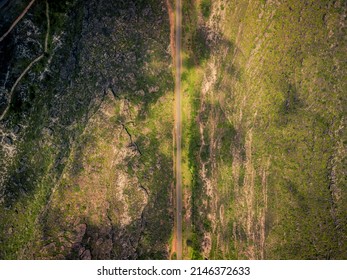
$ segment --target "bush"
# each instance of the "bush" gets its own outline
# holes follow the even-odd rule
[[[211,12],[211,4],[212,6],[211,0],[202,0],[200,5],[201,11],[204,17],[207,18],[210,16]]]

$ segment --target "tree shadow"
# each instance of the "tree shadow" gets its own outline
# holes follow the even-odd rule
[[[173,218],[171,210],[170,193],[171,189],[169,180],[163,180],[162,172],[158,171],[147,182],[143,181],[146,186],[152,184],[156,185],[147,190],[148,202],[137,212],[130,222],[124,225],[120,224],[118,215],[121,207],[109,196],[105,197],[109,204],[109,209],[100,209],[100,219],[97,223],[92,221],[91,216],[96,214],[92,211],[87,214],[83,211],[77,212],[69,212],[69,202],[63,202],[61,206],[52,205],[40,219],[42,238],[39,248],[34,254],[35,259],[129,259],[165,259],[169,257],[167,249],[173,226]],[[83,203],[72,211],[76,211],[78,208],[87,209],[96,203],[102,207],[103,201],[86,197]],[[132,186],[133,191],[142,192],[144,187]],[[127,202],[129,207],[134,207],[133,202]],[[166,157],[159,153],[160,158]]]

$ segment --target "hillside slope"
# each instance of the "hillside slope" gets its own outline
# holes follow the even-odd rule
[[[174,0],[93,0],[89,1],[75,0],[61,1],[45,0],[35,2],[0,44],[0,259],[162,259],[175,258],[173,233],[174,225],[174,157],[173,146],[174,112],[174,71],[172,63],[173,38],[167,4],[174,6]],[[187,259],[347,259],[346,124],[346,41],[346,1],[338,0],[184,0],[183,4],[182,101],[183,257]],[[0,37],[5,33],[31,1],[27,0],[0,1]]]
[[[168,258],[169,244],[173,223],[171,191],[173,169],[172,154],[172,108],[173,86],[169,20],[165,1],[49,1],[37,1],[0,46],[2,54],[1,59],[1,114],[5,113],[0,123],[1,142],[0,157],[0,198],[0,258],[91,259],[111,259]],[[1,12],[2,34],[29,1],[14,1]],[[15,87],[18,78],[34,59],[41,56],[40,60],[34,63]]]
[[[345,119],[346,113],[346,1],[242,1],[224,0],[214,1],[185,1],[184,13],[185,37],[184,72],[185,152],[185,222],[185,254],[187,258],[284,259],[347,259],[347,240],[346,143]]]

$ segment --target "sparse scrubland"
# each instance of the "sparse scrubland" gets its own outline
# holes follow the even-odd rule
[[[174,90],[173,48],[167,4],[175,5],[173,0],[143,0],[139,1],[79,0],[58,1],[49,0],[36,2],[0,45],[0,259],[175,259],[174,240]],[[182,104],[183,124],[182,144],[183,200],[183,258],[188,259],[347,259],[346,123],[346,2],[341,0],[286,0],[183,0]],[[8,1],[0,10],[0,37],[5,32],[30,1]]]
[[[185,258],[239,259],[345,259],[347,255],[347,198],[345,176],[345,151],[346,80],[346,2],[340,1],[184,1],[184,64],[185,70],[183,74],[185,162],[184,180],[185,184]]]
[[[1,161],[0,258],[7,259],[21,258],[50,259],[127,259],[168,258],[173,223],[172,194],[173,170],[172,117],[173,87],[169,21],[165,1],[48,1],[49,7],[50,32],[47,51],[44,58],[34,65],[17,86],[11,99],[8,93],[17,78],[33,59],[44,52],[45,38],[47,31],[46,1],[38,1],[1,45],[1,51],[7,54],[1,58],[1,109],[10,108],[1,122]],[[3,31],[10,24],[17,14],[25,5],[24,1],[16,1],[3,12]]]

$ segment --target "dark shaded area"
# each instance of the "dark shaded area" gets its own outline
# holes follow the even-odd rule
[[[79,259],[168,259],[166,247],[170,237],[173,224],[173,218],[171,213],[168,208],[170,204],[169,197],[170,188],[169,184],[164,184],[160,171],[156,171],[152,178],[141,178],[141,181],[150,186],[149,200],[137,219],[132,221],[127,226],[120,226],[118,220],[119,209],[116,204],[111,203],[111,196],[105,199],[110,202],[110,208],[106,209],[102,209],[100,214],[107,210],[107,216],[98,224],[90,223],[90,217],[81,213],[73,217],[69,213],[68,208],[63,211],[59,208],[52,207],[47,210],[40,220],[43,236],[42,245],[42,249],[34,254],[33,258],[38,259],[42,258],[65,259],[73,260]],[[79,207],[82,209],[88,208],[88,206],[97,202],[91,198],[87,198]],[[158,156],[162,162],[168,162],[164,155],[160,154]],[[69,185],[61,186],[62,190],[73,187]],[[162,168],[165,170],[171,167],[163,163]],[[133,161],[141,161],[141,158],[134,158]],[[145,167],[144,173],[148,173]],[[64,203],[64,207],[69,205]],[[140,185],[138,188],[143,189]],[[89,213],[92,215],[96,213]]]

